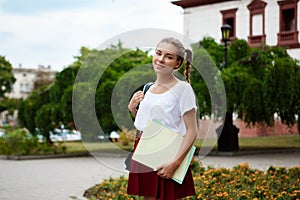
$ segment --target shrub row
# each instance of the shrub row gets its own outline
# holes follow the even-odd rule
[[[48,144],[45,142],[39,142],[38,138],[32,135],[26,131],[22,129],[17,129],[7,133],[7,134],[1,137],[0,138],[0,155],[15,155],[19,156],[24,155],[37,155],[50,154],[65,153],[66,151],[65,147],[64,147],[60,145],[59,146]]]

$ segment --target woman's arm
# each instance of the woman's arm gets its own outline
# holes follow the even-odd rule
[[[175,159],[171,162],[158,167],[158,175],[165,178],[171,178],[174,174],[176,170],[180,165],[188,153],[194,142],[197,136],[197,128],[196,117],[196,113],[195,108],[191,110],[186,112],[183,116],[183,117],[187,131],[180,148]]]

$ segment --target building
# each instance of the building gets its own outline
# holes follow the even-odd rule
[[[22,68],[21,66],[17,68],[13,68],[13,70],[12,71],[16,80],[12,87],[12,89],[10,93],[5,94],[5,96],[9,98],[20,99],[25,99],[32,93],[35,88],[37,88],[42,85],[46,85],[49,84],[54,81],[57,72],[53,70],[51,70],[51,67],[45,67],[41,65],[36,69],[28,68]],[[0,113],[0,127],[4,125],[4,124],[8,124],[13,127],[17,125],[17,111],[15,111],[13,115],[9,115],[8,111],[5,111]]]
[[[232,27],[229,40],[233,40],[237,38],[246,40],[251,47],[255,47],[264,44],[271,46],[281,46],[287,48],[288,53],[295,59],[300,60],[299,27],[300,19],[298,12],[300,9],[299,0],[182,0],[171,2],[175,5],[183,8],[184,20],[184,35],[197,42],[207,36],[214,38],[219,43],[222,41],[221,28],[224,24],[228,24]],[[297,123],[292,127],[288,127],[276,119],[274,127],[269,127],[261,125],[249,128],[244,122],[237,119],[233,123],[240,128],[239,137],[252,137],[272,135],[287,135],[292,134],[297,135]],[[209,121],[201,120],[202,134],[208,126]]]
[[[225,24],[229,24],[232,28],[230,38],[231,40],[237,38],[246,40],[253,47],[258,46],[262,44],[266,44],[270,46],[282,46],[287,48],[290,55],[300,61],[300,51],[299,36],[298,32],[300,19],[298,13],[300,6],[297,0],[234,0],[182,0],[180,1],[173,1],[172,3],[183,8],[184,12],[184,35],[195,41],[199,41],[206,36],[210,36],[221,42],[221,34],[220,27]]]
[[[25,68],[20,67],[16,68],[13,68],[13,73],[16,80],[12,87],[12,91],[11,92],[6,94],[7,97],[11,98],[22,99],[26,99],[29,95],[35,88],[39,82],[44,81],[45,83],[49,83],[53,81],[55,79],[56,71],[50,69],[52,68],[48,67],[45,67],[41,65],[37,68],[39,69]]]

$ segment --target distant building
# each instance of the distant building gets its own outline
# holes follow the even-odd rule
[[[12,87],[12,91],[11,92],[6,94],[7,97],[11,98],[22,99],[26,99],[33,90],[37,87],[37,83],[43,81],[46,83],[54,82],[53,81],[57,72],[53,70],[52,71],[50,67],[45,67],[41,65],[37,68],[39,69],[25,68],[20,67],[16,68],[13,68],[13,73],[16,80]]]
[[[50,66],[46,67],[45,67],[41,65],[36,69],[28,68],[22,68],[21,66],[17,68],[13,68],[13,70],[12,71],[16,80],[12,87],[12,89],[10,93],[5,94],[5,96],[9,98],[20,99],[26,99],[33,91],[35,89],[43,85],[47,85],[53,82],[55,78],[57,72],[53,70],[52,71]],[[17,125],[17,118],[18,112],[16,111],[11,115],[7,112],[9,111],[5,111],[0,113],[0,127],[4,125],[4,124],[8,124],[13,127]]]
[[[184,12],[184,35],[192,39],[196,42],[209,35],[221,43],[221,34],[220,27],[225,24],[229,24],[232,28],[230,38],[232,40],[236,38],[247,40],[250,46],[254,47],[262,44],[266,44],[270,46],[282,46],[287,48],[290,55],[300,61],[299,27],[300,19],[299,14],[300,6],[298,2],[299,0],[250,0],[182,0],[180,1],[173,1],[172,3],[183,8]]]

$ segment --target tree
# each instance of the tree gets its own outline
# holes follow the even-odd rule
[[[10,63],[4,58],[6,57],[0,56],[0,98],[4,96],[4,94],[10,92],[12,88],[12,86],[16,79],[15,79],[13,74],[12,71],[12,67]]]
[[[134,50],[123,48],[121,43],[116,46],[103,50],[89,49],[83,46],[80,50],[80,54],[70,66],[61,72],[56,74],[55,80],[53,84],[39,88],[26,100],[21,102],[19,117],[21,123],[34,133],[37,128],[45,137],[50,144],[49,132],[63,124],[65,125],[74,124],[75,117],[79,115],[81,123],[75,126],[83,133],[82,136],[88,139],[94,139],[100,133],[94,128],[100,125],[104,132],[107,133],[120,128],[114,120],[112,112],[112,105],[111,100],[113,91],[116,85],[123,75],[134,68],[145,64],[151,62],[151,57],[148,56],[147,53],[138,49]],[[136,83],[139,74],[135,74],[136,76],[131,79],[131,83],[124,86],[122,90],[127,90],[127,86],[133,87]],[[120,101],[125,102],[121,97]],[[128,99],[131,97],[128,95]]]
[[[299,67],[298,62],[290,57],[286,50],[280,47],[275,47],[263,46],[256,48],[250,48],[246,41],[237,39],[230,44],[228,52],[229,57],[228,62],[228,68],[224,69],[222,60],[223,56],[223,50],[222,46],[217,44],[212,38],[205,38],[199,43],[210,55],[220,70],[225,85],[227,106],[226,117],[224,121],[224,127],[221,132],[221,127],[218,131],[220,135],[219,142],[223,140],[223,144],[218,143],[218,149],[221,151],[236,151],[239,149],[238,144],[238,129],[233,125],[232,114],[236,113],[240,119],[246,122],[249,126],[259,124],[265,124],[271,127],[274,122],[274,115],[276,112],[284,124],[293,125],[296,121],[296,115],[299,115],[299,96],[300,92],[299,87]],[[205,105],[210,105],[209,95],[204,91],[204,95],[200,95]],[[203,84],[200,78],[200,84],[203,89]],[[209,112],[206,108],[204,112]]]
[[[92,140],[99,134],[105,134],[121,128],[114,118],[112,111],[119,101],[124,102],[124,97],[129,99],[131,94],[124,96],[117,100],[116,104],[113,103],[113,92],[121,79],[123,79],[126,74],[136,67],[142,66],[152,61],[151,58],[146,54],[148,53],[137,49],[135,50],[123,48],[121,42],[116,46],[111,46],[110,48],[102,50],[93,50],[87,51],[85,48],[83,52],[89,55],[87,56],[82,55],[78,57],[85,60],[75,62],[77,63],[81,63],[81,66],[75,81],[73,93],[73,115],[75,119],[76,126],[83,133],[82,136]],[[137,81],[140,77],[136,76],[134,81],[129,84],[125,85],[125,91],[129,90],[126,88],[132,88],[132,85],[137,86]],[[124,118],[129,117],[128,111],[126,116],[121,116]],[[127,104],[122,108],[127,110]]]
[[[57,117],[60,117],[60,105],[57,103],[50,103],[43,105],[36,113],[36,115],[34,119],[36,126],[41,134],[45,137],[46,141],[48,144],[52,144],[52,142],[50,138],[50,132],[57,128],[59,124],[55,123],[55,122],[59,121],[57,119]]]
[[[39,109],[44,105],[49,103],[49,88],[45,86],[43,86],[37,90],[32,93],[26,100],[21,100],[18,110],[18,117],[20,124],[20,125],[25,127],[33,134],[35,134],[38,126],[35,120],[36,115]]]

